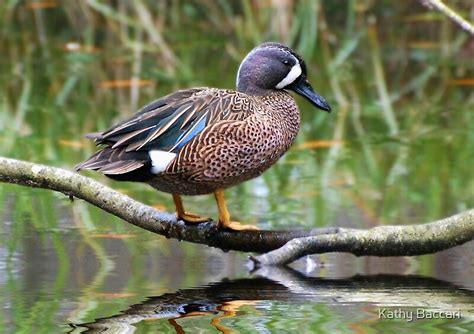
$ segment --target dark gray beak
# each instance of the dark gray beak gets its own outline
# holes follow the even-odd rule
[[[316,107],[329,112],[331,111],[331,108],[324,98],[314,91],[310,84],[303,74],[299,79],[289,86],[287,88],[292,90],[298,94],[304,97],[312,103]]]

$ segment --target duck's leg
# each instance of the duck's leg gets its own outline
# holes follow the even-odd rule
[[[200,223],[205,222],[210,220],[210,218],[202,217],[199,216],[194,214],[185,212],[181,197],[179,194],[173,193],[172,195],[176,210],[176,213],[178,220],[184,220],[185,222],[192,223]]]
[[[245,225],[238,222],[234,222],[230,220],[230,214],[227,208],[224,195],[224,191],[221,189],[217,189],[214,193],[218,208],[219,214],[219,223],[221,228],[239,231],[242,230],[259,230],[259,228],[253,225]]]

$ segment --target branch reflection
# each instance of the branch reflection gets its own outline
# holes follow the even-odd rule
[[[329,304],[334,306],[344,304],[369,304],[376,308],[402,307],[413,308],[419,307],[442,311],[459,310],[463,317],[474,318],[472,307],[474,303],[474,292],[445,281],[419,276],[380,275],[372,276],[355,276],[351,278],[333,279],[307,277],[299,272],[286,268],[264,268],[252,274],[256,277],[231,280],[225,280],[194,288],[184,289],[150,298],[139,304],[132,305],[120,314],[98,319],[94,322],[81,324],[71,324],[74,328],[71,333],[77,332],[94,333],[133,333],[137,328],[133,325],[143,321],[166,320],[178,334],[187,332],[179,323],[180,319],[192,317],[208,317],[211,325],[221,333],[230,333],[234,330],[227,327],[220,321],[224,319],[238,317],[245,313],[241,308],[246,307],[258,308],[259,304],[265,301],[282,301],[286,303],[303,304],[308,302]]]

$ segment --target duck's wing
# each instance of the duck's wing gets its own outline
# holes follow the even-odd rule
[[[130,172],[147,164],[149,151],[162,151],[172,153],[178,153],[183,146],[209,126],[224,120],[242,120],[246,118],[256,109],[252,100],[248,95],[234,91],[228,90],[205,88],[197,88],[193,89],[182,90],[159,99],[147,105],[129,119],[116,125],[102,133],[91,134],[87,137],[95,139],[96,143],[107,146],[102,150],[75,168],[100,170],[106,174],[120,174]]]

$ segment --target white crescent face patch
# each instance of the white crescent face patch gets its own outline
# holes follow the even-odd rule
[[[302,74],[302,70],[300,65],[298,61],[291,69],[284,79],[278,83],[275,87],[275,88],[280,89],[282,89],[292,83]]]

